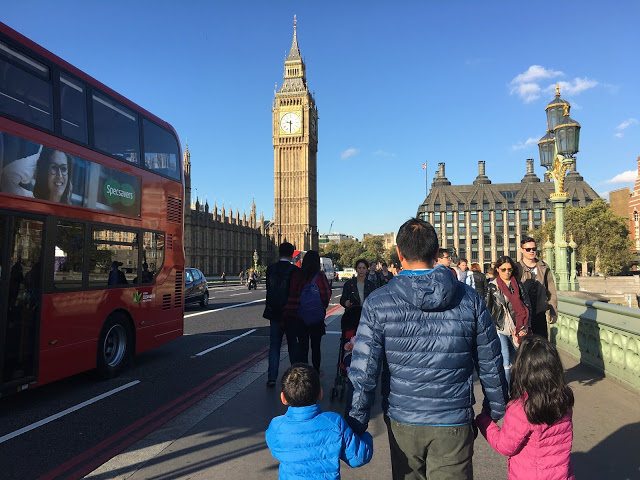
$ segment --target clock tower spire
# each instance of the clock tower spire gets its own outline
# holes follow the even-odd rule
[[[306,67],[300,52],[297,35],[297,20],[294,15],[294,31],[290,52],[285,60],[283,84],[275,94],[273,111],[274,183],[274,220],[278,243],[285,241],[292,243],[299,250],[318,250],[317,211],[317,130],[318,113],[313,96],[309,91],[306,78]]]

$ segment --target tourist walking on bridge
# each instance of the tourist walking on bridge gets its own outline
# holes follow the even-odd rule
[[[438,255],[438,240],[434,227],[422,220],[413,217],[400,227],[397,237],[397,251],[403,270],[392,278],[385,288],[375,290],[365,302],[356,336],[349,376],[354,390],[348,422],[358,435],[367,429],[378,381],[382,382],[382,405],[389,438],[393,479],[473,479],[473,373],[477,369],[491,418],[497,420],[504,415],[507,396],[507,387],[500,357],[500,343],[485,304],[474,289],[458,281],[447,267],[433,267]]]
[[[324,320],[331,295],[331,290],[325,274],[321,270],[320,257],[317,251],[309,250],[304,256],[301,268],[292,273],[287,302],[284,313],[286,328],[296,331],[298,342],[298,349],[297,362],[308,363],[309,344],[311,344],[312,364],[316,371],[320,374],[321,354],[321,341],[326,332]]]
[[[501,429],[485,411],[478,416],[476,422],[481,433],[498,453],[509,457],[508,468],[508,478],[512,480],[546,479],[575,480],[571,456],[573,432],[572,427],[572,410],[574,402],[573,392],[565,382],[563,366],[555,346],[542,337],[535,336],[524,339],[518,350],[512,373],[511,397]]]
[[[531,303],[532,312],[531,313],[533,333],[548,338],[547,311],[549,312],[549,323],[554,324],[557,320],[557,299],[556,288],[553,273],[545,262],[537,258],[537,248],[535,239],[524,235],[521,240],[521,251],[522,257],[519,263],[520,271],[520,279],[528,293]]]
[[[290,364],[294,364],[297,356],[297,343],[296,332],[289,330],[285,330],[283,315],[285,306],[287,302],[291,275],[298,268],[291,263],[294,250],[292,243],[284,242],[279,247],[280,260],[268,266],[266,274],[266,285],[267,291],[265,311],[262,316],[270,321],[270,344],[267,386],[273,387],[276,383],[280,359],[280,353],[283,335],[286,333]]]
[[[498,275],[489,283],[485,297],[485,302],[497,330],[501,345],[503,362],[507,383],[509,383],[511,366],[515,355],[515,351],[521,341],[530,331],[530,308],[529,298],[524,287],[517,279],[515,262],[508,256],[502,256],[497,259],[495,266]]]

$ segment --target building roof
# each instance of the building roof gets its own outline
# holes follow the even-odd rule
[[[551,208],[550,194],[555,192],[554,183],[547,181],[543,182],[533,173],[531,165],[521,182],[494,184],[483,182],[474,183],[469,185],[451,185],[444,175],[444,166],[437,172],[428,195],[425,200],[418,208],[418,215],[425,212],[440,211],[445,211],[447,203],[452,205],[451,210],[459,210],[458,204],[464,205],[464,210],[483,210],[486,202],[491,210],[496,209],[496,204],[500,204],[498,209]],[[575,205],[583,207],[600,197],[576,171],[572,171],[565,179],[565,189]],[[479,176],[488,179],[481,168]]]

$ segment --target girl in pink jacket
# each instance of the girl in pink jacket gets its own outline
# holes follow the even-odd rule
[[[484,411],[475,418],[480,431],[490,444],[498,453],[508,456],[508,479],[513,480],[575,480],[570,454],[572,446],[572,411],[574,400],[572,390],[566,385],[561,361],[555,347],[544,338],[536,336],[527,338],[520,345],[511,372],[511,397],[501,429]]]

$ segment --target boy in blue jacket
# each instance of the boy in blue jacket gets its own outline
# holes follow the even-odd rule
[[[283,404],[289,406],[286,414],[273,419],[266,432],[266,441],[274,458],[280,461],[279,480],[300,479],[308,480],[317,479],[340,479],[340,459],[355,468],[364,465],[370,461],[373,453],[373,439],[367,431],[360,436],[356,435],[339,414],[332,412],[323,413],[319,404],[323,394],[318,372],[307,364],[294,364],[283,374],[281,400]]]

